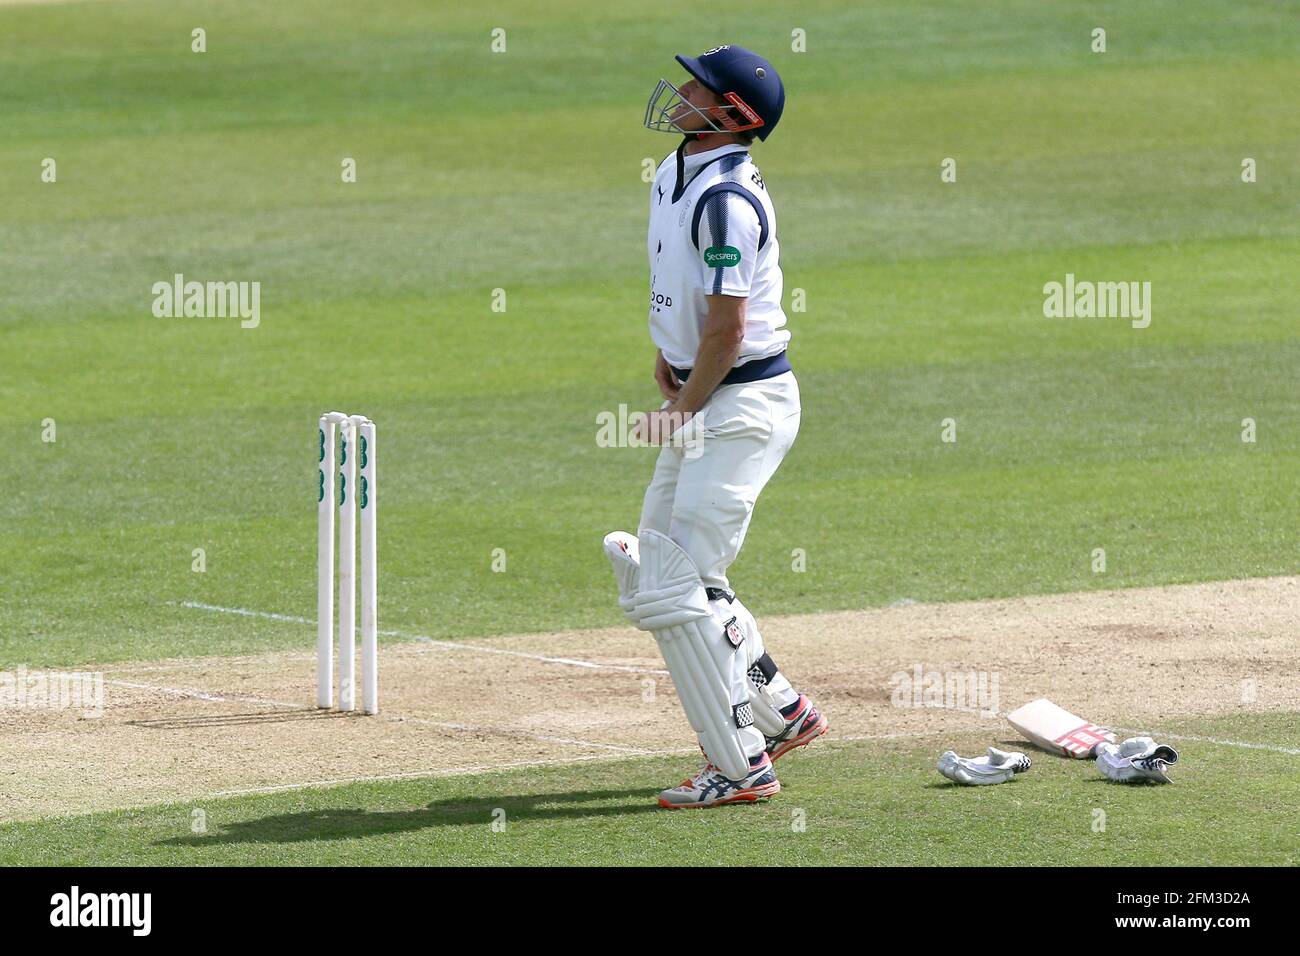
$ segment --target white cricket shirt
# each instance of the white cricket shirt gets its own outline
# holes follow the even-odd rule
[[[707,314],[707,294],[748,297],[745,332],[736,366],[783,352],[790,338],[782,305],[782,275],[778,260],[775,212],[758,170],[750,158],[747,145],[731,144],[711,150],[684,155],[682,183],[678,184],[678,153],[672,153],[660,164],[651,188],[648,245],[651,276],[649,314],[651,337],[670,365],[682,369],[693,368]]]

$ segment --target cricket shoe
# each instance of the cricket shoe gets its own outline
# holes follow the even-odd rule
[[[732,780],[723,775],[713,764],[707,763],[701,771],[678,786],[661,792],[658,803],[663,808],[702,808],[741,802],[752,802],[774,795],[780,791],[780,785],[775,775],[770,758],[763,754],[762,762],[752,767],[748,775],[739,780]]]
[[[794,714],[786,719],[786,728],[778,736],[766,736],[766,751],[773,762],[794,749],[806,746],[816,738],[825,733],[828,728],[828,720],[812,704],[806,695],[800,694]]]

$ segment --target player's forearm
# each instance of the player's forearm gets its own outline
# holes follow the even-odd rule
[[[743,324],[738,331],[731,328],[706,330],[701,339],[694,366],[689,377],[682,387],[677,403],[683,411],[693,413],[699,411],[728,372],[733,368],[740,353],[744,335]]]
[[[709,313],[702,332],[694,366],[676,402],[680,410],[691,413],[699,411],[730,370],[735,366],[744,340],[745,326],[746,298],[711,294],[709,301]]]

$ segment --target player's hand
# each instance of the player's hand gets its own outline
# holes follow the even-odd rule
[[[675,401],[680,393],[681,384],[664,358],[660,349],[656,351],[655,380],[663,396],[670,401]]]
[[[681,410],[671,404],[659,410],[647,412],[638,421],[633,430],[632,437],[636,443],[660,446],[668,444],[670,438],[692,418],[692,414]]]

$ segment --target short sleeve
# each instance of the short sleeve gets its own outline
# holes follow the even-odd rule
[[[752,286],[761,235],[761,227],[758,215],[749,201],[732,190],[722,190],[712,194],[705,202],[700,215],[696,253],[698,257],[698,283],[705,293],[748,297]]]

